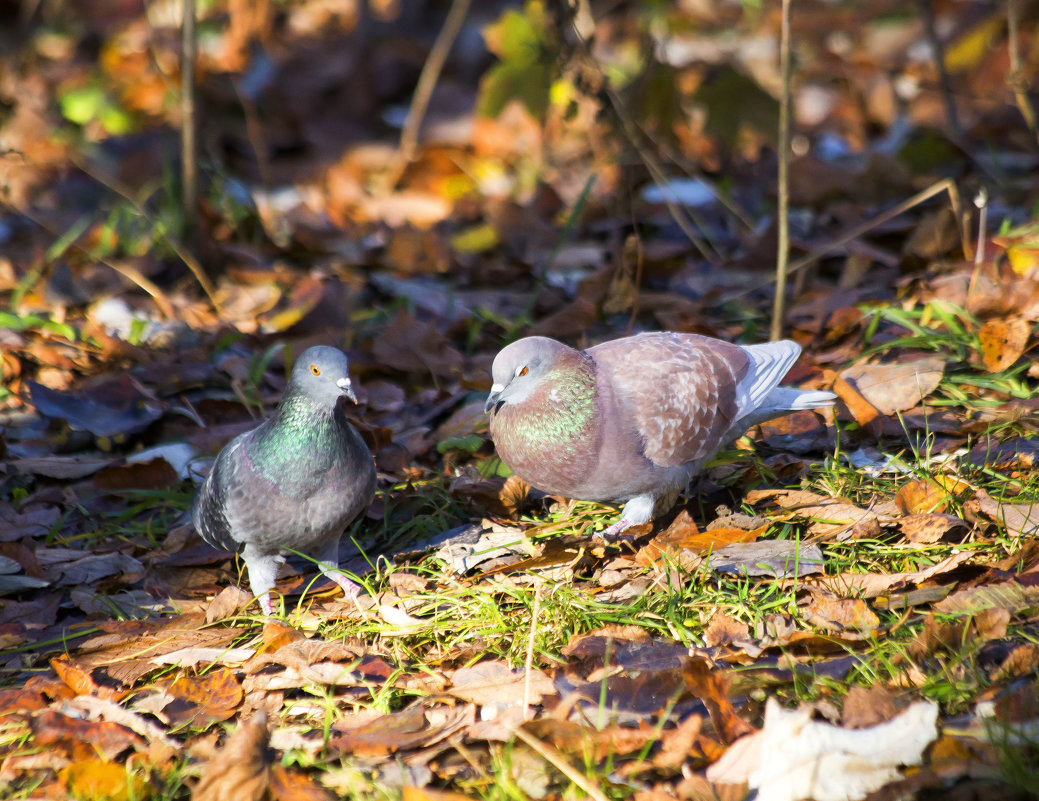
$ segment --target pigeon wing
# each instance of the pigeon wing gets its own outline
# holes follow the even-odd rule
[[[600,344],[588,350],[611,387],[615,401],[631,419],[642,440],[645,457],[662,467],[676,467],[713,454],[740,413],[737,389],[750,367],[748,355],[737,345],[694,334],[648,333]]]
[[[239,492],[241,463],[248,438],[253,434],[254,430],[239,435],[221,451],[194,500],[192,511],[193,525],[200,536],[211,545],[234,552],[238,551],[243,543],[235,537],[229,511],[231,497]]]

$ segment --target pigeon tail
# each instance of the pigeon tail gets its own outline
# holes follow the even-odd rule
[[[769,393],[760,406],[736,421],[727,433],[726,441],[730,442],[736,439],[752,426],[796,411],[832,407],[837,397],[834,393],[823,391],[801,390],[787,387],[776,387]]]
[[[760,407],[769,403],[773,392],[797,359],[801,351],[800,346],[791,340],[782,340],[777,342],[740,346],[750,359],[747,371],[736,387],[738,406],[741,412],[749,414]]]

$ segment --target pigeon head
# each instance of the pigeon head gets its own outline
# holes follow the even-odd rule
[[[348,370],[348,360],[343,352],[333,347],[325,346],[314,346],[306,350],[298,357],[290,376],[287,394],[303,395],[320,407],[333,408],[343,395],[356,404],[357,400],[352,388]]]
[[[544,379],[568,353],[575,353],[573,349],[555,340],[545,337],[527,337],[509,345],[498,353],[492,364],[492,387],[485,404],[485,412],[496,412],[504,404],[520,404],[532,394]]]

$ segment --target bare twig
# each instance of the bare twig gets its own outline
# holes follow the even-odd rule
[[[924,21],[936,68],[938,73],[939,83],[945,107],[946,117],[952,135],[959,144],[965,142],[965,137],[959,120],[949,75],[945,64],[944,47],[938,35],[931,0],[917,0]]]
[[[626,138],[632,145],[645,165],[655,183],[664,188],[668,180],[657,158],[641,145],[639,133],[616,93],[609,89],[605,92],[616,114]],[[717,250],[694,230],[686,215],[704,232],[707,227],[696,219],[695,213],[688,209],[683,210],[671,199],[665,189],[662,194],[666,206],[672,218],[690,241],[707,261],[717,262],[720,258]]]
[[[942,192],[948,192],[954,208],[954,214],[959,212],[959,196],[954,180],[948,178],[940,180],[901,203],[861,224],[855,226],[832,240],[814,248],[806,255],[790,263],[786,272],[788,276],[813,264],[820,258]],[[727,302],[741,298],[769,285],[776,279],[773,275],[753,286],[730,293],[722,298],[722,302]]]
[[[181,106],[182,115],[181,128],[181,164],[183,208],[187,230],[192,231],[197,228],[198,202],[196,125],[195,93],[194,78],[197,48],[195,0],[183,0],[182,7]]]
[[[1039,140],[1039,129],[1036,122],[1036,115],[1028,96],[1028,87],[1023,75],[1018,37],[1018,25],[1020,13],[1020,5],[1019,0],[1008,0],[1008,45],[1010,68],[1008,81],[1014,93],[1017,105],[1028,128]]]
[[[524,721],[529,718],[531,703],[531,683],[535,645],[535,641],[540,611],[541,598],[544,581],[538,578],[536,585],[531,615],[531,624],[526,655],[524,685],[523,712]]]
[[[983,263],[985,254],[986,236],[987,227],[988,195],[986,190],[983,186],[977,194],[974,200],[974,204],[979,210],[979,215],[977,245],[975,255],[975,265],[978,266]]]
[[[423,66],[401,134],[399,153],[402,169],[415,158],[418,142],[418,134],[434,89],[452,46],[460,31],[470,6],[471,0],[453,0],[444,23]]]
[[[149,295],[153,300],[160,313],[166,320],[172,320],[176,318],[176,312],[167,295],[155,284],[134,267],[109,260],[105,258],[99,258],[74,241],[68,246],[89,258],[103,264],[128,279]],[[57,240],[62,236],[54,228],[27,209],[20,209],[19,213],[52,236]]]
[[[562,753],[547,743],[540,741],[521,727],[513,731],[517,737],[551,764],[595,801],[608,801],[607,796],[585,776],[573,767]]]
[[[780,103],[778,147],[777,208],[777,243],[776,284],[770,334],[770,340],[775,341],[781,339],[785,312],[786,284],[789,256],[789,181],[791,61],[790,56],[790,0],[782,0],[782,11],[780,45],[781,93]]]
[[[69,151],[68,159],[85,174],[103,186],[119,195],[131,204],[136,212],[145,218],[150,214],[132,193],[113,178],[106,175],[82,158],[74,151]],[[223,312],[216,297],[216,290],[198,261],[167,231],[160,234],[163,239],[190,270],[206,294],[218,315]]]

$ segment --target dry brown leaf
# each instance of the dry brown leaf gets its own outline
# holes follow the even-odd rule
[[[964,644],[964,638],[967,631],[968,621],[963,619],[950,622],[941,622],[932,611],[925,620],[924,628],[907,646],[907,653],[916,662],[939,651],[957,652]]]
[[[118,724],[106,721],[94,722],[82,720],[62,714],[48,708],[35,716],[31,723],[35,746],[58,746],[65,749],[74,759],[86,759],[99,756],[108,761],[114,760],[130,747],[141,752],[148,749],[142,739],[128,729]]]
[[[229,585],[219,592],[209,604],[206,610],[206,622],[211,623],[233,617],[241,610],[249,606],[254,599],[252,593],[245,590],[235,585]]]
[[[241,723],[224,745],[203,768],[201,779],[192,794],[192,801],[263,801],[268,795],[269,773],[266,754],[269,738],[266,713],[256,713],[251,721]]]
[[[972,558],[973,554],[968,551],[962,551],[951,555],[937,564],[919,571],[887,574],[867,573],[843,573],[833,576],[819,577],[808,579],[813,585],[822,586],[843,597],[861,597],[865,599],[875,598],[894,588],[911,584],[919,584],[931,578],[949,572]]]
[[[978,331],[979,344],[981,348],[982,360],[987,370],[992,373],[1001,372],[1012,366],[1022,355],[1026,348],[1031,329],[1031,325],[1020,317],[1011,317],[1004,319],[992,319],[985,322]]]
[[[682,667],[682,675],[688,690],[698,697],[706,706],[715,729],[724,743],[731,743],[744,735],[754,731],[753,727],[740,717],[728,697],[729,681],[721,671],[712,669],[706,660],[694,657],[686,660]]]
[[[997,502],[985,490],[979,490],[975,493],[975,497],[964,506],[969,518],[974,519],[970,512],[974,510],[979,511],[993,521],[1004,526],[1008,534],[1015,537],[1032,535],[1039,530],[1039,504],[1029,503],[1022,503],[1018,504]]]
[[[852,633],[865,637],[869,637],[875,634],[880,622],[876,614],[860,599],[850,599],[834,598],[819,594],[815,594],[803,612],[809,622],[827,631],[837,633]]]
[[[266,622],[263,627],[262,638],[263,643],[261,651],[265,653],[272,653],[291,643],[302,641],[306,639],[304,633],[289,625],[278,622]]]
[[[981,642],[986,642],[990,640],[999,640],[1006,636],[1007,628],[1012,616],[1011,610],[999,607],[990,607],[980,611],[973,616],[973,623]]]
[[[908,542],[916,544],[931,544],[940,541],[948,535],[952,538],[956,536],[961,537],[967,533],[968,523],[955,515],[932,513],[921,514],[910,514],[898,520],[898,525]]]
[[[212,723],[229,719],[233,716],[243,697],[243,691],[233,672],[225,668],[220,668],[209,672],[202,676],[183,676],[175,680],[167,690],[167,694],[178,700],[179,704],[167,706],[164,711],[177,725],[207,726]]]
[[[742,641],[750,641],[750,633],[748,625],[733,618],[723,611],[714,615],[704,632],[704,640],[706,645],[710,647],[716,647]]]
[[[905,515],[914,514],[939,513],[944,512],[948,505],[948,494],[933,482],[918,479],[909,481],[900,487],[895,496],[894,501],[899,510]]]
[[[845,700],[842,712],[842,725],[849,729],[867,728],[889,720],[896,716],[900,710],[894,695],[883,684],[875,684],[868,688],[857,685],[851,687]]]
[[[842,371],[840,377],[851,386],[873,407],[882,414],[888,415],[914,408],[937,387],[944,373],[945,361],[936,357],[929,357],[908,362],[889,364],[856,364]],[[840,393],[835,384],[834,391]]]
[[[1000,666],[992,672],[991,679],[995,682],[1001,682],[1014,678],[1033,674],[1039,666],[1039,644],[1028,643],[1014,648]]]

